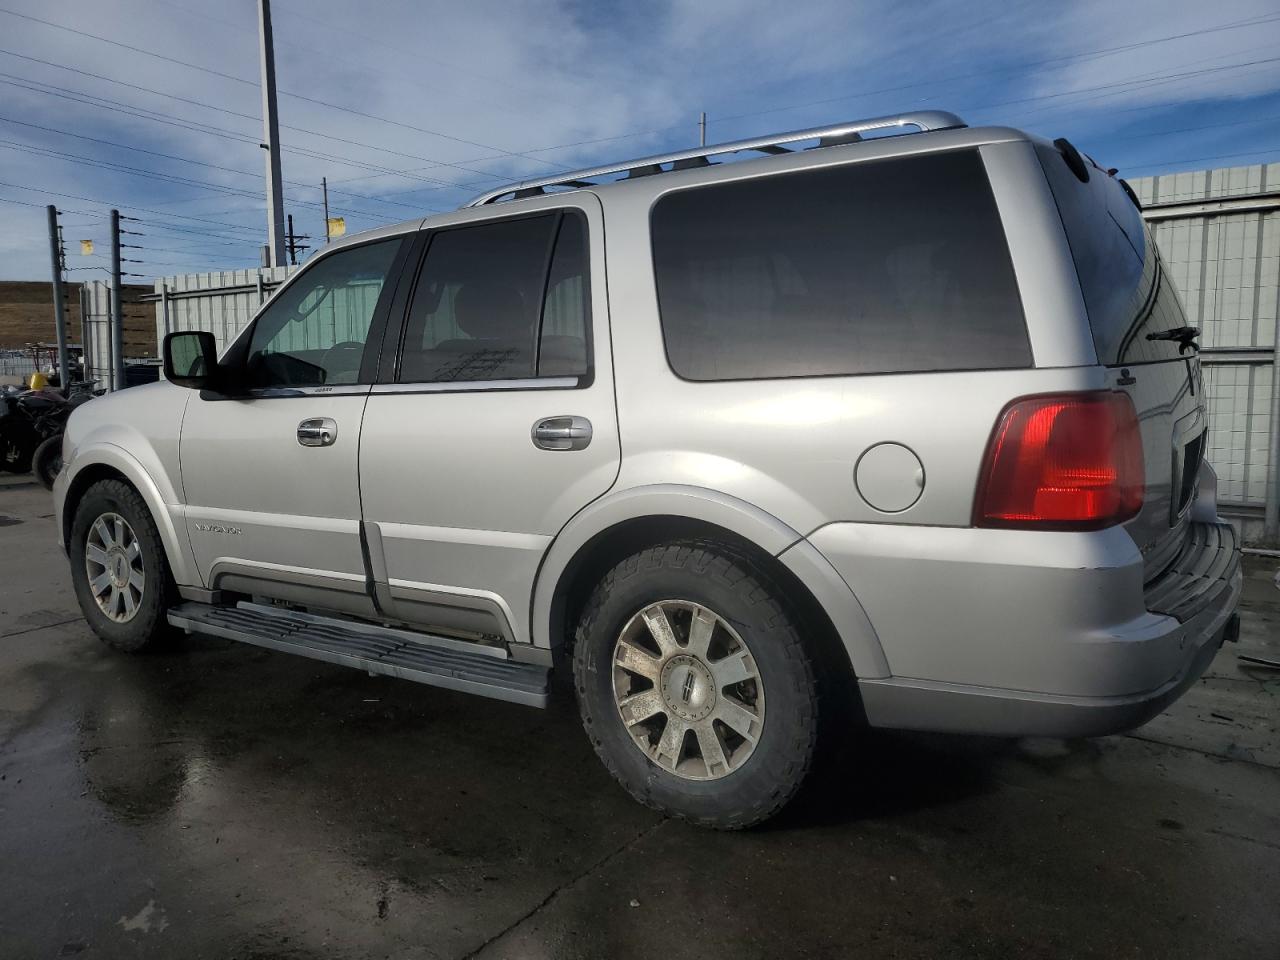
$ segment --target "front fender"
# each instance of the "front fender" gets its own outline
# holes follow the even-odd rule
[[[708,523],[732,532],[779,559],[813,595],[833,623],[847,651],[855,673],[859,678],[888,677],[888,666],[876,634],[855,594],[831,564],[797,531],[770,514],[746,502],[709,489],[676,484],[657,484],[631,488],[603,497],[582,510],[560,531],[546,554],[536,580],[531,608],[531,635],[534,646],[548,649],[552,646],[550,629],[554,599],[562,580],[580,552],[595,537],[624,522],[649,517],[681,517]]]
[[[194,562],[185,528],[185,507],[177,501],[176,492],[166,478],[158,482],[136,457],[122,447],[112,443],[100,440],[78,446],[55,482],[55,512],[60,545],[66,548],[64,532],[67,528],[65,512],[67,492],[76,486],[76,478],[87,469],[104,465],[124,476],[143,498],[156,524],[175,581],[181,585],[203,585]]]

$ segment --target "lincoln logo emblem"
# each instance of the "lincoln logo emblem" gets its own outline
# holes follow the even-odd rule
[[[685,704],[689,703],[694,689],[695,679],[692,672],[686,675],[682,690],[682,700]]]

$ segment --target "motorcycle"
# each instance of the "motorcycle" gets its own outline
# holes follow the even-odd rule
[[[52,489],[53,482],[62,468],[62,434],[67,420],[74,409],[93,397],[93,382],[72,383],[67,396],[54,389],[24,390],[5,389],[0,395],[0,470],[15,473],[32,472],[47,489]]]

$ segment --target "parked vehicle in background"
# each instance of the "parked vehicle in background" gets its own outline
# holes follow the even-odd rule
[[[72,416],[55,494],[77,594],[86,618],[107,643],[131,652],[156,645],[173,626],[519,703],[545,704],[549,671],[571,668],[585,729],[604,764],[638,800],[704,825],[741,828],[777,813],[800,787],[834,706],[852,702],[870,726],[1003,735],[1093,736],[1142,724],[1190,685],[1233,631],[1241,583],[1235,534],[1217,515],[1214,473],[1204,461],[1205,399],[1196,343],[1130,190],[1068,145],[931,111],[634,160],[494,190],[457,212],[371,232],[328,247],[282,287],[220,358],[208,333],[174,333],[165,340],[166,383],[113,396]],[[711,160],[754,151],[765,157],[733,164]]]
[[[38,479],[50,490],[61,465],[61,435],[67,419],[73,409],[92,397],[91,383],[73,383],[67,395],[56,389],[47,386],[29,390],[9,389],[0,394],[0,470],[16,473],[34,472]]]

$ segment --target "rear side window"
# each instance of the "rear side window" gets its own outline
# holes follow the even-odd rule
[[[586,375],[588,366],[589,303],[585,220],[574,212],[557,213],[492,222],[441,231],[431,239],[408,314],[399,382],[446,382],[502,380]]]
[[[1139,211],[1115,181],[1090,165],[1090,180],[1082,183],[1071,171],[1060,153],[1050,145],[1036,147],[1066,232],[1085,304],[1099,362],[1105,365],[1133,364],[1179,358],[1179,343],[1161,337],[1162,333],[1188,325],[1182,306]]]
[[[1031,353],[1009,253],[985,169],[975,150],[861,163],[690,189],[666,195],[653,208],[651,228],[660,313],[669,363],[680,377],[697,381],[1027,367]]]

